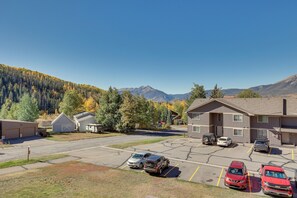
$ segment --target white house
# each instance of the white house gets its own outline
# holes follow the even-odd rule
[[[74,121],[76,125],[76,129],[81,132],[85,132],[89,130],[88,127],[88,125],[92,124],[96,124],[95,115],[92,113],[86,112],[82,112],[84,113],[81,113],[74,115]]]
[[[63,113],[61,113],[56,119],[52,121],[53,132],[71,132],[75,131],[75,126],[76,128],[75,122],[72,120],[67,116]]]

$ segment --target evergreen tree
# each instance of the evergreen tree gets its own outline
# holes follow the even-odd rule
[[[247,89],[242,91],[235,97],[240,98],[261,98],[261,95],[256,92],[254,92],[254,91],[250,89]]]
[[[65,94],[63,100],[60,104],[60,112],[64,112],[67,115],[71,117],[75,114],[80,112],[83,111],[83,99],[81,95],[75,90],[67,90]]]
[[[170,110],[168,108],[167,119],[166,124],[169,125],[173,124],[172,123],[172,118],[171,120],[172,115]]]
[[[82,85],[64,81],[54,77],[34,71],[31,71],[23,68],[19,68],[11,67],[1,64],[0,65],[0,107],[5,103],[6,99],[9,99],[13,102],[19,102],[24,93],[29,93],[29,95],[37,100],[39,109],[44,111],[48,111],[49,113],[53,113],[59,108],[59,104],[62,100],[66,91],[75,89],[79,93],[86,99],[92,96],[95,100],[99,100],[100,96],[104,91],[96,87],[87,85]]]
[[[221,88],[218,88],[217,84],[216,84],[213,90],[212,90],[210,98],[223,98],[224,96],[224,95]]]
[[[206,98],[206,93],[203,85],[200,86],[200,85],[194,83],[194,87],[191,90],[189,99],[187,100],[187,104],[188,106],[192,104],[193,103],[195,99],[200,98]]]
[[[31,98],[29,95],[30,94],[25,94],[21,99],[20,103],[18,105],[17,112],[17,116],[18,120],[26,121],[30,121],[32,122],[36,120],[39,116],[39,114],[38,105],[36,100]]]
[[[117,90],[110,87],[108,91],[104,93],[100,100],[100,107],[97,111],[96,114],[96,118],[97,122],[102,124],[107,130],[111,130],[114,131],[116,130],[116,126],[120,123],[121,119],[120,107],[122,103],[122,100],[120,95]]]
[[[9,115],[9,112],[11,108],[13,103],[12,102],[10,99],[6,99],[5,103],[2,105],[0,112],[0,119],[7,119]]]

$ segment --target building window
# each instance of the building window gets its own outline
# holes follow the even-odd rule
[[[267,137],[267,130],[263,129],[258,129],[257,132],[257,139],[266,139]]]
[[[233,132],[233,136],[243,136],[243,129],[234,129]]]
[[[200,120],[200,117],[201,113],[192,113],[192,119],[195,120]]]
[[[243,115],[238,114],[234,114],[236,115],[233,115],[233,121],[236,122],[243,122]]]
[[[257,119],[258,123],[268,123],[269,119],[268,116],[266,116],[260,115],[262,116],[257,116]]]
[[[200,126],[193,126],[192,128],[192,132],[195,132],[200,133]]]

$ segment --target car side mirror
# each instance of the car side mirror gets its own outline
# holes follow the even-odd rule
[[[293,179],[290,177],[288,177],[288,180],[291,181]]]

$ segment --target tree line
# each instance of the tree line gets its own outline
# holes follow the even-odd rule
[[[20,102],[21,97],[26,93],[35,98],[39,110],[46,112],[50,114],[55,113],[59,108],[59,104],[62,100],[66,91],[69,90],[76,90],[86,100],[91,97],[94,99],[99,99],[101,95],[104,91],[96,87],[87,85],[77,84],[70,82],[61,80],[57,78],[44,74],[34,71],[29,70],[22,68],[18,68],[7,66],[3,64],[0,64],[0,107],[4,104],[7,99],[15,103]]]

